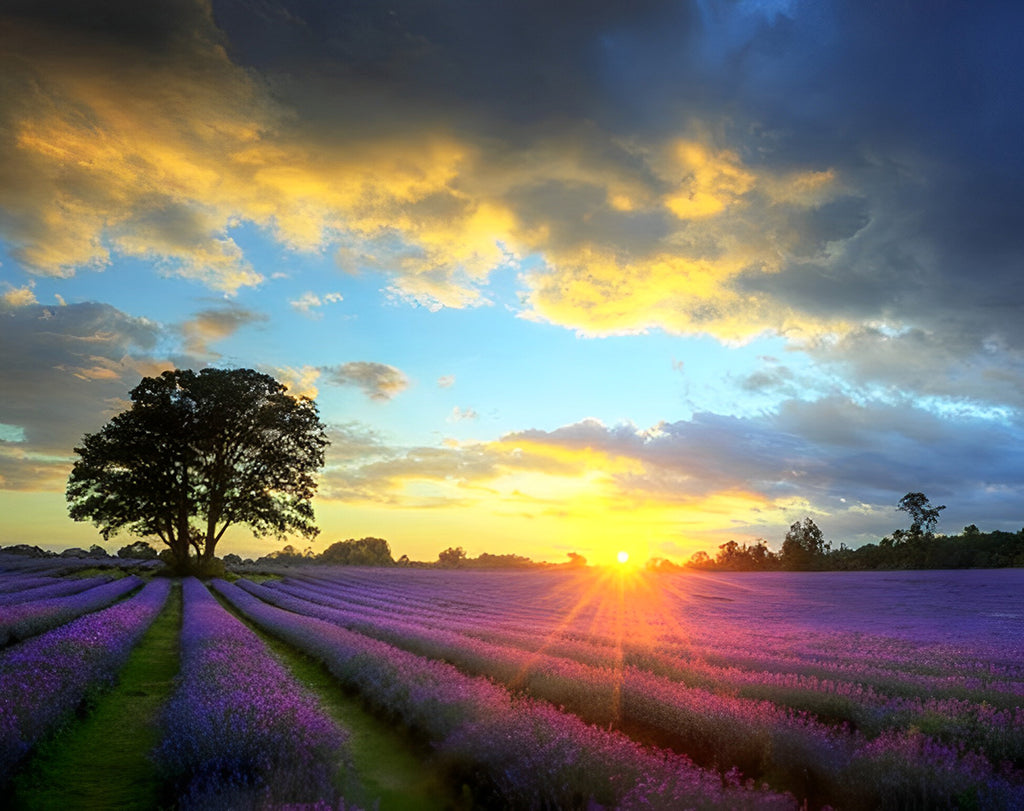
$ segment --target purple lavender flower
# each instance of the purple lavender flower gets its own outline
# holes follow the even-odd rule
[[[323,711],[313,696],[300,686],[253,632],[225,610],[199,581],[190,577],[183,582],[184,618],[181,637],[182,667],[177,687],[163,715],[164,738],[153,755],[164,774],[175,784],[180,808],[245,808],[288,803],[337,802],[339,791],[334,779],[346,761],[343,748],[347,735]]]
[[[0,594],[7,595],[46,585],[51,585],[57,582],[64,582],[52,576],[29,574],[17,572],[0,572]]]
[[[695,808],[794,808],[793,798],[778,793],[754,791],[745,786],[724,786],[720,775],[698,768],[684,756],[646,748],[622,734],[594,727],[546,703],[512,696],[508,690],[486,679],[467,676],[449,664],[419,656],[315,618],[277,608],[257,598],[253,592],[272,599],[275,590],[246,584],[246,589],[217,580],[214,587],[240,611],[263,628],[322,661],[343,684],[358,691],[367,702],[427,739],[454,775],[476,782],[481,803],[504,807],[562,808],[596,803],[615,807],[646,775],[656,775],[664,782],[675,776],[678,785],[688,785],[687,806]]]
[[[65,596],[40,599],[13,605],[0,606],[0,647],[12,641],[26,638],[57,627],[75,618],[104,607],[138,588],[144,581],[133,575],[128,577],[94,585],[83,591]]]
[[[12,768],[41,737],[55,729],[78,707],[89,691],[111,684],[133,648],[164,605],[171,586],[167,580],[159,579],[151,582],[132,598],[102,610],[87,614],[60,627],[12,646],[0,653],[0,785],[8,778]]]
[[[936,807],[959,798],[993,808],[1024,806],[1024,718],[1019,701],[1024,692],[1024,663],[983,646],[968,653],[937,642],[923,648],[898,638],[807,631],[800,625],[759,630],[763,641],[741,625],[754,615],[721,608],[703,614],[704,625],[694,629],[674,623],[669,608],[633,620],[642,634],[616,634],[606,615],[582,602],[569,577],[550,577],[547,591],[539,592],[546,575],[521,576],[430,572],[342,573],[335,579],[305,574],[261,587],[241,580],[240,586],[268,603],[361,633],[426,658],[441,660],[555,703],[594,723],[624,723],[733,774],[770,778],[814,802],[852,803],[870,807],[884,801],[911,805],[923,796]],[[659,782],[647,773],[643,788],[628,793],[634,801],[677,805],[689,780]],[[459,751],[478,754],[488,749],[482,723],[470,745],[461,726]],[[693,610],[693,597],[685,594],[657,598],[677,610]],[[457,716],[460,711],[449,709],[438,714]],[[563,620],[560,601],[571,621]]]
[[[13,592],[0,593],[0,607],[42,599],[64,596],[82,592],[93,587],[109,582],[112,578],[106,577],[92,577],[90,578],[49,578],[49,583],[35,585],[31,587]]]

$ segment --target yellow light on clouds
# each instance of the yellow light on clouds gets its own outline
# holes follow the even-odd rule
[[[679,192],[666,196],[665,206],[680,219],[686,220],[710,217],[720,213],[729,205],[754,187],[756,178],[753,173],[743,168],[736,153],[726,150],[715,152],[705,145],[692,141],[682,141],[677,145],[676,152],[679,168],[686,175]]]

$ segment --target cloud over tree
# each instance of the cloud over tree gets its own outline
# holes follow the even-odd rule
[[[383,402],[390,400],[409,386],[409,380],[402,371],[391,365],[376,362],[352,361],[337,366],[321,368],[321,372],[325,382],[340,386],[357,386],[370,399]]]

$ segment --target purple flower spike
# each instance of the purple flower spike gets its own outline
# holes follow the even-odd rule
[[[57,727],[77,708],[89,690],[111,684],[133,648],[165,604],[170,588],[169,580],[159,579],[151,582],[132,598],[102,610],[87,614],[56,629],[12,646],[0,653],[0,785],[8,778],[13,767],[40,738]]]
[[[326,715],[312,695],[302,688],[252,631],[225,610],[197,579],[184,580],[184,618],[181,637],[182,664],[178,685],[163,715],[164,736],[154,755],[162,771],[176,786],[179,805],[182,809],[276,807],[288,803],[337,803],[340,791],[333,781],[347,757],[344,747],[347,735]]]

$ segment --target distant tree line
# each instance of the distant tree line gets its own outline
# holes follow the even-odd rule
[[[515,569],[548,568],[556,566],[545,562],[536,562],[527,557],[515,554],[500,554],[482,553],[476,557],[469,557],[462,547],[449,547],[439,553],[436,561],[411,561],[406,554],[394,559],[388,541],[380,538],[369,537],[356,540],[351,539],[334,543],[318,554],[307,548],[301,551],[290,545],[255,560],[242,558],[238,555],[228,554],[223,559],[227,565],[254,564],[377,566],[401,566],[422,568],[475,569]],[[568,562],[557,566],[561,568],[587,566],[586,557],[570,551]]]
[[[406,554],[394,559],[388,540],[372,537],[334,542],[321,553],[314,553],[310,547],[300,550],[289,544],[278,550],[257,558],[244,558],[231,552],[220,559],[229,566],[297,565],[400,566],[424,568],[497,569],[566,568],[587,567],[586,557],[575,552],[568,552],[568,562],[560,564],[534,561],[527,557],[515,554],[500,554],[482,553],[476,557],[469,557],[462,547],[449,547],[442,551],[434,561],[411,561]],[[88,550],[73,548],[60,553],[49,552],[40,548],[22,544],[0,548],[2,553],[32,557],[81,557],[106,558],[111,556],[101,547],[95,544]],[[117,558],[144,561],[159,560],[170,564],[173,559],[168,549],[158,550],[146,541],[139,540],[121,547],[116,554]]]
[[[501,554],[482,553],[475,558],[469,557],[462,547],[450,547],[439,553],[437,561],[433,565],[442,568],[491,569],[525,569],[541,567],[549,565],[536,562],[527,557],[511,553]]]
[[[954,536],[934,533],[944,505],[934,507],[922,492],[910,492],[899,501],[896,508],[909,516],[909,528],[898,528],[878,542],[851,549],[842,543],[835,549],[811,517],[791,525],[778,552],[771,549],[762,538],[751,544],[731,540],[720,545],[714,557],[700,550],[682,565],[664,558],[651,558],[646,567],[654,571],[676,571],[687,569],[726,571],[794,571],[981,568],[1024,567],[1024,530],[983,532],[973,523]],[[449,547],[440,552],[435,561],[412,561],[404,554],[396,560],[386,539],[368,537],[335,542],[319,553],[289,545],[253,561],[232,553],[223,557],[224,565],[284,565],[405,566],[424,568],[467,569],[517,569],[586,567],[586,557],[571,551],[565,564],[538,562],[514,553],[497,554],[485,553],[470,558],[462,546]],[[117,558],[147,560],[158,558],[173,566],[177,562],[171,549],[157,550],[141,539],[118,549]],[[43,557],[56,555],[24,544],[0,549],[4,553]],[[88,550],[71,548],[60,554],[66,557],[104,557],[108,553],[96,544]]]
[[[728,571],[790,571],[989,568],[1024,566],[1024,529],[1014,533],[1002,531],[983,532],[975,525],[967,526],[959,535],[936,535],[934,531],[944,506],[932,506],[924,493],[914,492],[905,495],[897,505],[897,509],[908,514],[910,521],[909,529],[898,529],[877,543],[849,549],[844,543],[834,549],[810,516],[790,526],[779,552],[769,549],[764,539],[749,545],[730,541],[720,545],[714,557],[703,551],[695,553],[683,567],[664,559],[654,559],[647,564],[650,569],[665,571],[685,568]]]
[[[401,562],[407,562],[408,558],[404,556],[397,562],[393,557],[389,542],[384,539],[373,537],[366,537],[359,539],[351,539],[335,542],[318,554],[313,552],[310,548],[300,551],[290,544],[277,551],[273,552],[254,561],[248,560],[244,561],[237,555],[225,555],[224,563],[237,565],[241,563],[310,564],[361,566],[393,566]]]

